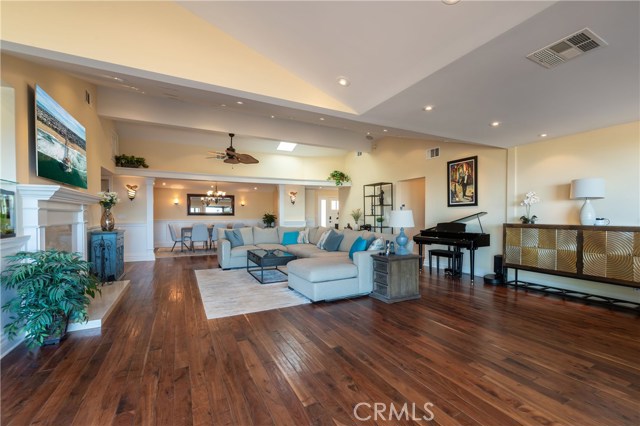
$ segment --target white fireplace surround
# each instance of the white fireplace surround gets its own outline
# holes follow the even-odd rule
[[[71,225],[72,230],[71,243],[73,252],[81,253],[84,259],[88,260],[87,240],[88,226],[87,212],[88,206],[97,204],[100,198],[96,195],[90,194],[58,185],[45,185],[21,184],[16,186],[16,197],[17,211],[21,213],[17,215],[17,227],[18,235],[30,236],[26,249],[28,251],[45,250],[46,228],[53,225]]]

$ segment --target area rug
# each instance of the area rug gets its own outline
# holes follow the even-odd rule
[[[261,284],[244,269],[231,270],[225,271],[221,269],[195,270],[196,277],[207,319],[219,318],[289,307],[311,303],[311,301],[295,291],[288,288],[288,282],[268,284]]]

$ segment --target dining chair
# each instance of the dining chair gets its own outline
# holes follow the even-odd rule
[[[198,242],[202,242],[205,250],[209,247],[209,232],[206,224],[202,223],[196,223],[192,225],[191,240],[191,249],[195,251],[194,243]]]
[[[212,230],[211,235],[211,248],[213,249],[215,245],[215,249],[217,250],[218,230],[218,229],[222,228],[224,229],[228,228],[226,223],[215,223]]]
[[[171,251],[173,251],[177,243],[181,243],[181,245],[183,245],[188,249],[190,248],[189,247],[182,238],[177,236],[176,230],[172,224],[168,224],[169,229],[171,238],[174,243],[172,248]]]

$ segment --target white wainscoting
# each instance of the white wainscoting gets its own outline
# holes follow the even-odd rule
[[[190,227],[197,222],[201,222],[209,225],[213,225],[217,223],[224,223],[230,225],[239,222],[243,223],[247,226],[257,226],[262,225],[262,219],[221,220],[213,220],[210,218],[193,218],[195,219],[179,220],[158,220],[154,221],[153,231],[154,237],[154,244],[155,248],[164,247],[170,247],[174,245],[170,235],[168,225],[170,224],[175,228],[177,237],[180,238],[180,229],[183,227]]]
[[[124,258],[125,262],[147,261],[151,261],[155,260],[155,256],[153,252],[153,245],[148,243],[148,230],[149,228],[146,223],[127,223],[117,222],[116,227],[125,231],[124,235],[125,239],[124,248]]]
[[[6,266],[5,256],[15,255],[19,251],[24,250],[30,236],[19,236],[17,237],[1,239],[0,242],[0,250],[2,253],[2,257],[0,260],[0,270],[4,270]],[[0,358],[3,357],[12,350],[24,340],[24,336],[22,334],[17,336],[14,340],[9,340],[7,335],[3,332],[4,326],[9,320],[11,314],[7,312],[2,312],[1,315],[0,325],[1,337],[0,343],[1,351]],[[0,303],[3,305],[13,298],[16,294],[15,290],[7,290],[3,288],[0,291]]]

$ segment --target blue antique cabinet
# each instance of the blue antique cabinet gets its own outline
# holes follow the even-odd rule
[[[90,259],[92,263],[92,272],[97,275],[101,282],[119,281],[124,274],[124,230],[116,230],[110,231],[95,231],[91,232],[90,245]]]

